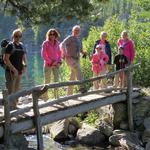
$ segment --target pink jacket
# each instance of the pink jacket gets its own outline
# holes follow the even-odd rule
[[[104,69],[106,64],[107,64],[107,63],[109,59],[107,55],[108,54],[105,54],[102,50],[100,55],[99,57],[97,53],[95,53],[93,54],[91,62],[92,64],[92,70],[97,76],[100,72],[100,71]]]
[[[127,58],[129,62],[133,62],[135,53],[134,49],[134,45],[132,40],[128,39],[127,40],[124,44],[123,39],[119,39],[117,43],[118,47],[122,46],[124,48],[123,53]]]
[[[61,63],[61,53],[59,45],[59,41],[56,40],[54,45],[51,44],[51,41],[45,40],[42,45],[41,54],[44,61],[44,66],[53,66],[53,62]]]

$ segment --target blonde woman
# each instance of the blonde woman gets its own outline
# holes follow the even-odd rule
[[[5,65],[5,71],[6,87],[8,90],[8,94],[10,94],[18,91],[20,86],[20,82],[22,77],[22,75],[25,71],[26,65],[26,52],[22,43],[20,42],[22,37],[22,31],[19,29],[17,29],[13,31],[12,36],[12,42],[8,42],[10,43],[7,45],[3,56]],[[15,109],[17,106],[18,100],[16,100],[11,103],[11,109]]]
[[[47,33],[46,34],[46,39],[43,43],[42,46],[41,53],[44,63],[43,69],[44,71],[44,80],[45,84],[46,84],[50,83],[52,78],[52,74],[53,74],[54,82],[58,82],[59,80],[59,69],[61,62],[61,52],[59,46],[60,43],[59,42],[57,39],[59,35],[56,29],[49,29]],[[58,90],[56,89],[54,89],[54,97],[57,98],[58,98]],[[46,101],[48,98],[48,93],[45,93],[42,98]]]

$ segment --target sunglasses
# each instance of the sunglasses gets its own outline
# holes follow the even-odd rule
[[[55,36],[55,33],[50,33],[49,36]]]
[[[14,38],[21,38],[23,36],[21,35],[15,35]]]

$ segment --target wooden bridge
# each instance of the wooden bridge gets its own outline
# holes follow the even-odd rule
[[[74,116],[79,113],[85,112],[102,106],[119,102],[126,101],[127,99],[128,113],[128,120],[130,131],[134,130],[133,124],[132,109],[132,98],[138,97],[139,92],[133,90],[132,83],[132,75],[131,71],[140,64],[136,64],[128,67],[124,69],[97,77],[80,81],[75,81],[56,83],[44,85],[37,86],[30,89],[20,91],[7,96],[7,92],[3,91],[4,116],[0,116],[0,125],[4,127],[4,136],[5,142],[9,150],[10,140],[10,135],[16,133],[17,133],[34,128],[36,128],[37,136],[38,150],[43,150],[42,126],[53,122],[62,119],[69,117]],[[111,87],[106,89],[97,90],[89,91],[85,93],[79,93],[69,96],[61,97],[56,100],[47,102],[43,102],[39,100],[40,95],[47,91],[49,89],[62,87],[72,85],[79,85],[105,78],[109,78],[122,71],[127,71],[127,89],[116,89]],[[10,102],[17,98],[22,97],[27,95],[32,95],[32,102],[25,107],[10,112]],[[111,92],[115,90],[122,90],[125,92],[113,93]]]

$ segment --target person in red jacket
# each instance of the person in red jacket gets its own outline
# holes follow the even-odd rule
[[[128,63],[129,65],[133,63],[135,54],[134,45],[133,41],[132,40],[128,38],[128,34],[127,31],[123,31],[121,34],[121,38],[119,39],[117,43],[118,47],[123,47],[124,51],[123,49],[123,55],[125,55],[127,57],[128,61]]]
[[[97,45],[95,51],[95,52],[92,57],[91,61],[92,65],[92,69],[94,77],[98,76],[99,75],[104,74],[106,71],[107,70],[106,65],[109,59],[107,55],[102,49],[102,46],[101,45]],[[102,79],[100,84],[99,86],[99,81],[94,81],[93,83],[94,89],[103,88],[105,87],[103,80]]]

